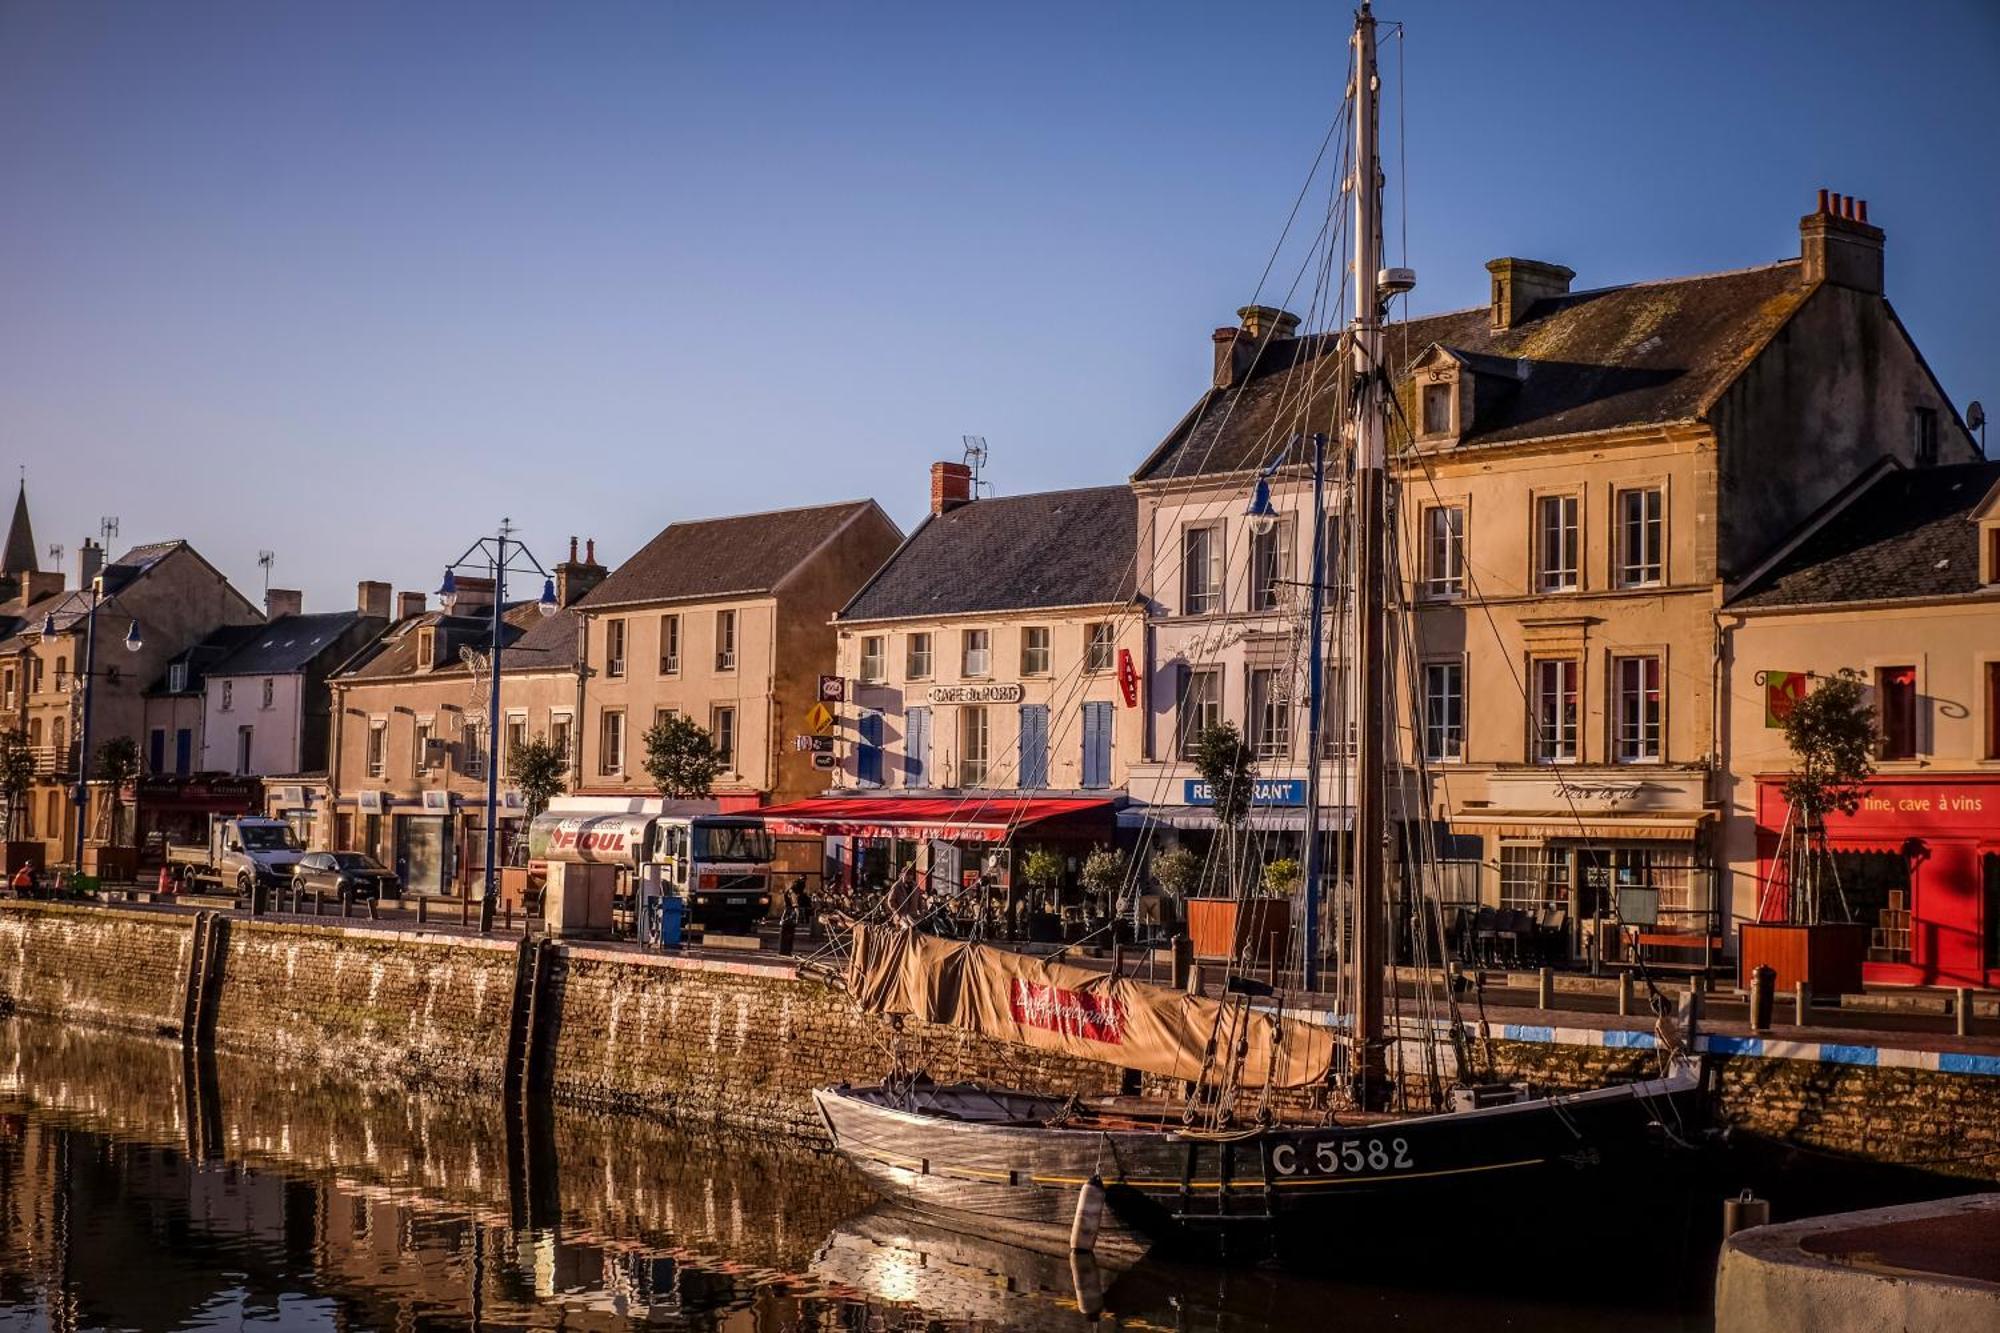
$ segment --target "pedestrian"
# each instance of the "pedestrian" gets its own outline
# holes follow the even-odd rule
[[[915,925],[923,916],[923,894],[918,881],[916,865],[912,862],[906,864],[888,893],[887,910],[890,920],[900,924]]]
[[[36,885],[35,865],[32,860],[25,860],[11,879],[11,886],[17,898],[25,899],[34,897]]]

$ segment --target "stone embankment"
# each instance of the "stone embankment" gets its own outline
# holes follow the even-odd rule
[[[11,902],[0,909],[0,1005],[94,1026],[176,1035],[190,1014],[203,1013],[216,1047],[422,1086],[498,1089],[507,1080],[509,1051],[527,1043],[541,1078],[560,1102],[820,1139],[808,1093],[815,1085],[872,1079],[897,1064],[938,1077],[1108,1093],[1118,1088],[1122,1071],[913,1022],[899,1027],[856,1011],[840,992],[778,960],[662,957],[582,944],[552,945],[543,983],[518,942],[312,923],[218,920],[206,970],[193,917],[155,912]],[[1715,1037],[1708,1044],[1724,1114],[1741,1130],[1793,1147],[1985,1179],[2000,1179],[2000,1058],[1872,1048],[1789,1045]],[[1495,1073],[1573,1088],[1658,1068],[1648,1032],[1500,1026],[1478,1051]]]

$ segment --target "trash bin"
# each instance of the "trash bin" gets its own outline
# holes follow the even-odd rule
[[[1772,1025],[1776,972],[1769,965],[1758,965],[1751,973],[1749,994],[1750,1028],[1756,1032],[1767,1032]]]
[[[659,946],[663,949],[680,947],[682,943],[683,919],[686,901],[678,895],[666,894],[657,900],[660,908],[658,938]]]

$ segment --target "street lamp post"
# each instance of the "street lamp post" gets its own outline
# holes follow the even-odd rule
[[[504,516],[494,537],[479,539],[446,568],[438,594],[443,611],[450,615],[458,602],[456,572],[462,568],[490,573],[493,585],[490,638],[488,720],[486,733],[485,866],[480,925],[482,933],[491,931],[497,890],[498,769],[500,729],[500,680],[506,575],[510,572],[541,575],[545,584],[536,608],[545,618],[558,610],[553,580],[523,544],[514,540],[512,523]]]
[[[85,615],[85,648],[81,671],[77,673],[82,682],[77,738],[79,750],[77,778],[72,797],[76,812],[76,824],[73,842],[73,859],[77,874],[82,874],[88,811],[88,792],[93,690],[97,672],[95,664],[95,628],[104,598],[102,576],[93,580],[89,592],[89,605]],[[144,645],[138,620],[127,617],[128,629],[124,642],[127,651],[137,653]],[[58,632],[53,610],[45,615],[42,630],[44,642]]]

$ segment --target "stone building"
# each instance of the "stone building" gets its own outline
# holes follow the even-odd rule
[[[2000,461],[1910,469],[1884,462],[1795,532],[1728,603],[1721,618],[1725,688],[1719,703],[1730,762],[1722,779],[1730,911],[1738,921],[1783,918],[1783,885],[1773,874],[1790,813],[1781,788],[1793,765],[1781,721],[1791,699],[1844,667],[1864,676],[1879,730],[1877,772],[1856,812],[1827,816],[1827,838],[1846,911],[1872,930],[1864,977],[1873,983],[2000,987]]]
[[[42,864],[74,860],[75,780],[80,768],[84,701],[89,698],[91,759],[106,740],[126,736],[144,751],[145,691],[172,658],[222,625],[258,621],[257,609],[186,542],[177,540],[137,546],[106,563],[102,546],[88,539],[79,547],[79,589],[63,592],[61,575],[26,571],[24,585],[33,599],[12,608],[13,631],[0,642],[0,708],[8,725],[24,733],[35,754],[37,777],[21,815],[20,837],[42,843]],[[99,844],[110,840],[110,812],[124,798],[102,784],[93,784],[85,842]],[[89,681],[83,678],[92,604],[97,606],[94,671]],[[141,646],[128,652],[127,637],[136,620]]]
[[[1385,341],[1398,409],[1394,437],[1400,587],[1417,623],[1397,689],[1421,723],[1404,731],[1403,809],[1421,798],[1452,823],[1448,855],[1479,869],[1461,882],[1487,904],[1561,914],[1573,932],[1623,886],[1658,888],[1662,930],[1699,930],[1710,908],[1718,773],[1716,616],[1726,591],[1815,509],[1885,456],[1918,468],[1976,459],[1978,451],[1883,294],[1884,237],[1856,201],[1825,197],[1799,224],[1799,257],[1742,271],[1576,291],[1564,266],[1505,257],[1491,262],[1487,306],[1390,323]],[[1238,720],[1273,776],[1295,777],[1305,750],[1298,650],[1281,625],[1282,578],[1304,559],[1298,514],[1307,496],[1295,451],[1271,483],[1286,520],[1270,538],[1254,540],[1241,512],[1255,476],[1298,434],[1338,431],[1348,358],[1338,335],[1302,336],[1292,315],[1253,306],[1240,327],[1217,330],[1214,384],[1137,471],[1140,592],[1153,608],[1144,756],[1132,776],[1135,796],[1172,803],[1186,780],[1176,741],[1203,717]],[[1320,747],[1329,790],[1339,792],[1346,737],[1339,709]],[[1343,663],[1333,663],[1329,696],[1342,700]]]
[[[331,720],[328,675],[389,625],[389,585],[366,581],[358,587],[356,608],[340,612],[305,614],[297,591],[273,589],[266,593],[266,622],[203,672],[202,771],[243,776],[322,774],[327,770]],[[147,768],[158,772],[166,757],[166,729],[149,727],[146,749]]]
[[[332,675],[332,762],[320,794],[311,779],[275,783],[274,802],[296,795],[307,805],[333,812],[313,825],[313,846],[366,852],[403,873],[406,893],[436,896],[469,892],[484,879],[487,763],[500,763],[499,834],[504,848],[521,826],[525,803],[509,782],[508,759],[518,743],[544,736],[574,755],[582,685],[576,649],[581,621],[575,604],[607,573],[591,553],[580,561],[572,556],[554,569],[558,610],[546,617],[534,601],[511,603],[504,609],[500,685],[501,735],[498,747],[487,733],[491,677],[482,665],[491,646],[492,581],[461,577],[453,613],[427,610],[423,593],[404,592],[389,627]]]
[[[816,699],[817,677],[835,668],[831,617],[898,546],[901,533],[872,499],[769,513],[679,522],[667,527],[578,604],[584,627],[587,710],[576,793],[615,808],[659,798],[644,769],[644,735],[657,719],[676,712],[707,728],[724,757],[725,770],[713,789],[724,811],[806,796],[826,786],[827,774],[791,744]]]
[[[1137,743],[1138,654],[1143,650],[1143,618],[1132,597],[1133,496],[1124,485],[974,500],[966,466],[941,461],[932,467],[932,513],[834,618],[840,675],[848,692],[832,735],[840,792],[781,808],[769,817],[782,833],[828,835],[829,860],[851,862],[848,840],[878,874],[889,869],[896,843],[946,883],[958,883],[962,854],[997,848],[995,834],[1046,835],[1052,826],[1106,844]]]

